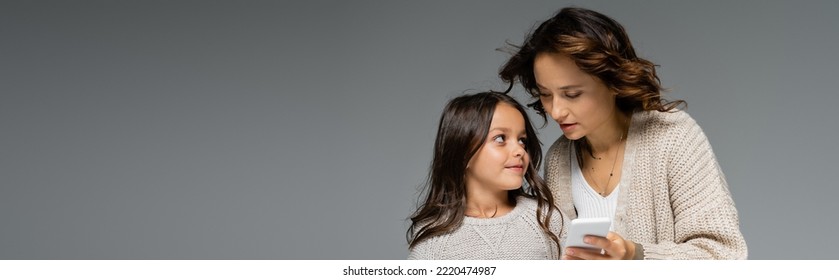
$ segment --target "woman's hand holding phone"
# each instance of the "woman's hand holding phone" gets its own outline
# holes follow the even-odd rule
[[[609,232],[606,237],[588,236],[584,238],[586,243],[602,250],[594,250],[577,247],[567,247],[561,259],[570,260],[631,260],[635,258],[635,248],[637,245],[631,241],[623,238],[618,234],[613,232]]]
[[[592,260],[601,259],[613,260],[630,259],[634,258],[636,244],[630,241],[625,239],[616,233],[608,231],[611,224],[610,218],[589,218],[587,219],[576,219],[572,221],[566,243],[565,255],[561,259],[571,260],[578,259]]]

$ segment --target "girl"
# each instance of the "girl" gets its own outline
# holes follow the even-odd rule
[[[412,224],[407,233],[410,249],[409,259],[559,259],[560,240],[557,234],[562,232],[563,217],[554,206],[552,194],[537,173],[541,158],[540,143],[523,107],[512,98],[502,93],[486,92],[455,98],[448,103],[440,120],[426,190],[425,200],[411,217]]]
[[[742,259],[747,257],[747,247],[739,228],[738,216],[725,179],[706,137],[701,129],[686,112],[675,109],[685,101],[668,102],[661,97],[661,87],[654,64],[637,56],[623,27],[611,18],[593,11],[579,8],[566,8],[536,28],[500,71],[500,77],[511,85],[518,80],[528,93],[537,100],[529,105],[544,118],[549,115],[558,123],[564,134],[551,147],[547,155],[545,175],[559,208],[572,219],[579,217],[613,217],[613,231],[605,238],[590,236],[586,238],[589,243],[603,249],[603,253],[567,247],[564,259]]]

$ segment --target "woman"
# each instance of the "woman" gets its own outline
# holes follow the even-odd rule
[[[593,11],[579,8],[564,8],[552,18],[541,24],[500,70],[500,77],[512,87],[517,80],[537,101],[530,104],[544,119],[548,114],[559,124],[564,134],[549,149],[546,162],[545,177],[560,210],[572,219],[580,217],[612,217],[612,231],[605,237],[587,236],[586,242],[602,249],[598,251],[568,248],[562,259],[746,259],[747,247],[739,228],[738,216],[723,174],[719,168],[709,142],[699,126],[687,113],[676,108],[685,101],[665,101],[660,94],[662,90],[654,64],[637,56],[623,27],[611,18]]]

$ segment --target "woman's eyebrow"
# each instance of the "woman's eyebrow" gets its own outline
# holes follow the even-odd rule
[[[567,85],[565,86],[560,87],[557,89],[564,90],[573,89],[577,88],[581,88],[583,86],[581,85]],[[537,83],[537,87],[541,89],[548,89],[548,88],[541,85]]]

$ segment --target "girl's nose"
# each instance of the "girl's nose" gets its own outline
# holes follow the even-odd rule
[[[516,148],[514,148],[513,155],[515,157],[522,157],[526,152],[524,148],[520,145],[515,145]]]

